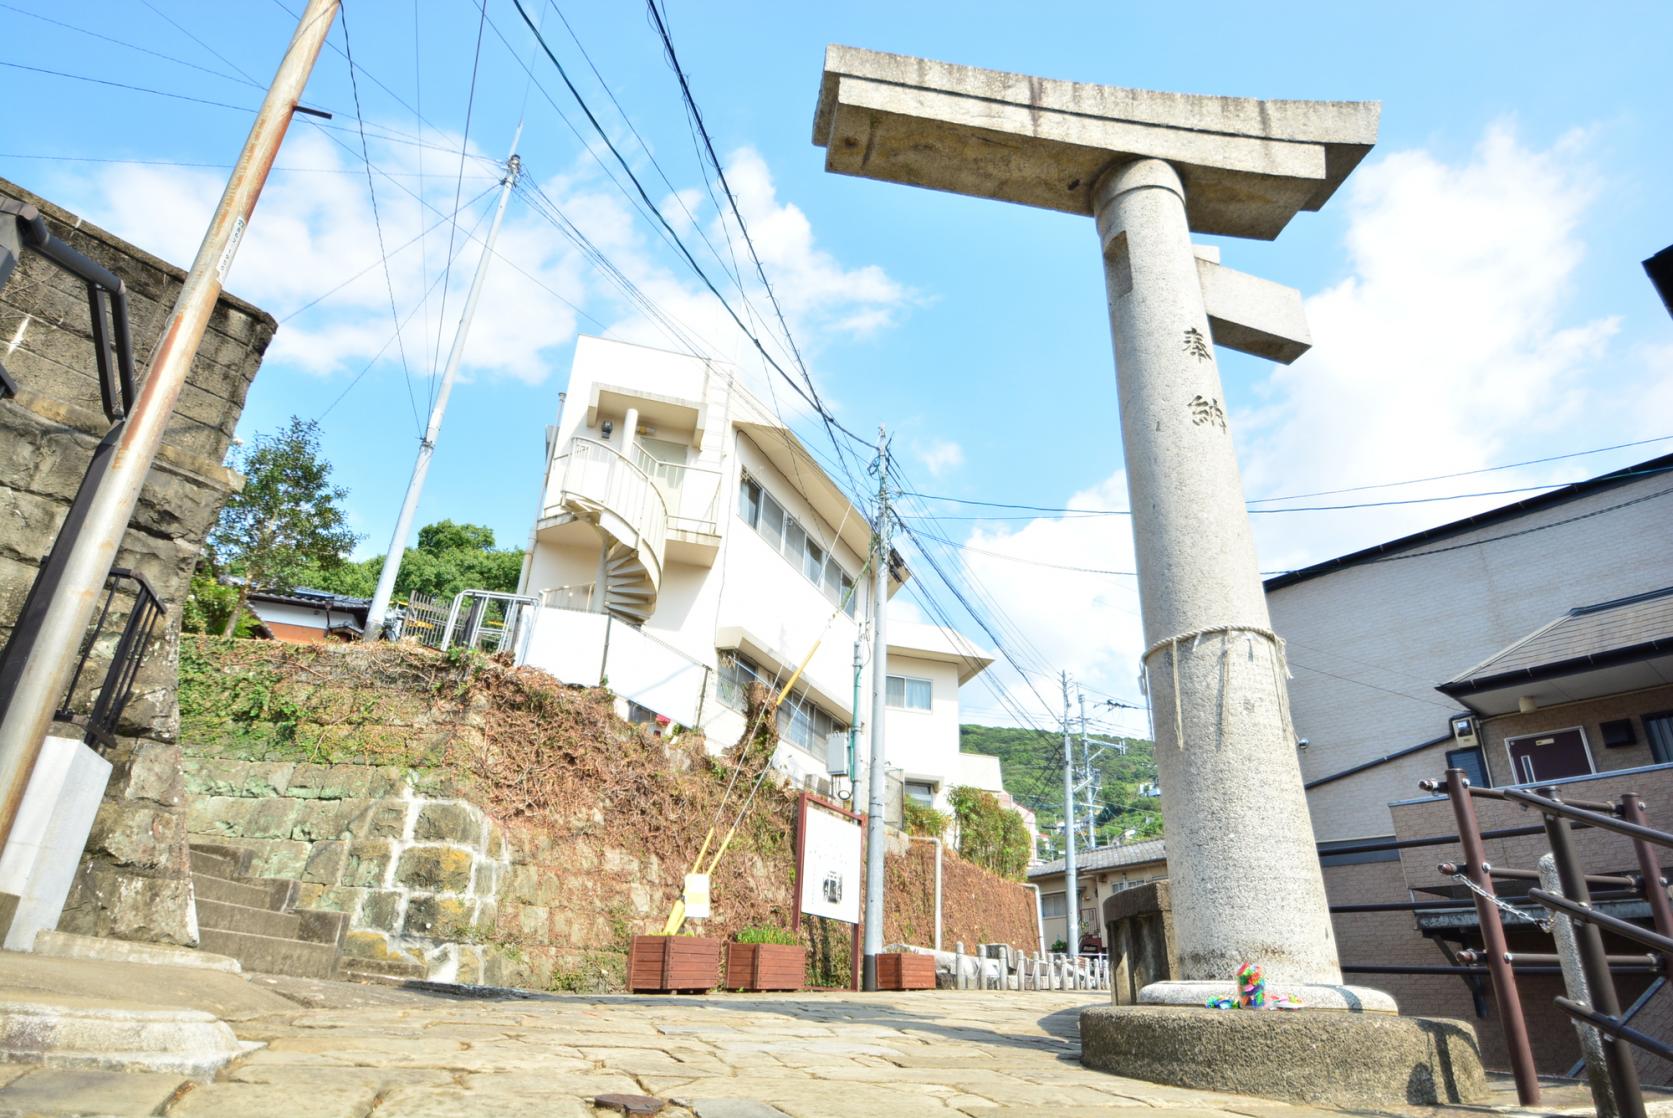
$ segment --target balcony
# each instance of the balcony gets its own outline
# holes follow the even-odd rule
[[[668,515],[668,557],[679,561],[711,566],[718,549],[718,523],[723,474],[717,470],[660,461],[641,448],[635,448],[635,463],[662,495]]]

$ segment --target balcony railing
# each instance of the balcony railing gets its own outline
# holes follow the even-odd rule
[[[669,515],[665,497],[648,475],[612,447],[591,439],[572,437],[567,450],[554,462],[559,479],[558,503],[544,510],[548,517],[568,510],[564,506],[576,499],[610,514],[625,531],[624,543],[646,545],[656,561],[658,579],[664,554]],[[606,524],[606,529],[621,537],[614,525]]]
[[[635,462],[663,494],[670,516],[670,527],[676,530],[712,534],[716,532],[722,476],[720,471],[657,460],[642,448],[636,448]]]

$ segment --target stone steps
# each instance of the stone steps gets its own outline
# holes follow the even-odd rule
[[[426,975],[426,968],[415,961],[391,959],[376,959],[352,956],[343,956],[340,963],[341,970],[340,977],[378,981],[395,980],[423,980]]]
[[[237,958],[247,971],[315,978],[331,978],[336,976],[339,953],[336,944],[319,943],[210,928],[200,927],[200,949]]]
[[[347,914],[296,908],[300,885],[296,880],[249,877],[250,852],[231,847],[194,846],[189,850],[197,909],[200,950],[237,958],[245,970],[314,978],[335,977],[348,919]]]
[[[213,900],[200,896],[196,899],[199,927],[278,938],[304,940],[301,918],[294,914]]]

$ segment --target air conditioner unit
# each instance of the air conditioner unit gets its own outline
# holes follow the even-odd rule
[[[1450,723],[1453,737],[1460,746],[1476,746],[1478,742],[1478,728],[1476,718],[1470,715],[1459,715],[1452,718]]]

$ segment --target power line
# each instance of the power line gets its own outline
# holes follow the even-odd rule
[[[438,220],[380,260],[375,260],[322,294],[282,316],[276,320],[282,324],[310,309],[367,274],[382,263],[386,266],[389,258],[398,255],[414,244],[421,241],[450,219],[450,215],[443,215]],[[472,207],[495,188],[490,186],[466,203],[466,208]],[[428,275],[427,268],[423,274]]]
[[[440,362],[441,337],[445,326],[447,301],[449,292],[448,283],[453,256],[453,244],[457,229],[457,215],[464,168],[464,155],[461,149],[454,203],[454,219],[450,227],[448,252],[441,292],[441,306],[437,321],[435,348],[431,363],[429,390],[427,394],[427,408],[433,400],[436,370]],[[480,63],[480,55],[486,16],[486,0],[480,0],[480,13],[475,45],[461,148],[467,150]]]
[[[0,159],[12,159],[51,162],[70,162],[138,166],[152,166],[229,171],[236,167],[232,164],[173,160],[78,156],[46,153],[0,152]],[[275,165],[270,173],[331,174],[359,175],[362,171],[357,167],[303,167]],[[384,172],[387,178],[421,177],[412,172]],[[373,133],[372,138],[382,138]]]
[[[1350,510],[1437,503],[1468,499],[1503,496],[1558,489],[1595,480],[1589,478],[1576,481],[1557,482],[1495,490],[1377,501],[1313,506],[1290,506],[1282,508],[1248,508],[1249,514],[1269,514]],[[1133,515],[1130,509],[1082,509],[999,502],[913,492],[902,495],[966,505],[1031,511],[1058,515],[1049,518],[1066,519]],[[1645,469],[1617,471],[1607,475],[1612,479],[1652,476],[1673,471],[1673,465]],[[945,516],[949,520],[1035,520],[1049,517]],[[1264,499],[1270,501],[1300,499],[1296,497],[1275,497]]]
[[[730,209],[737,222],[752,261],[777,318],[785,340],[813,399],[815,406],[840,461],[843,449],[833,428],[833,421],[818,394],[817,388],[796,343],[781,305],[766,274],[761,260],[716,151],[656,0],[646,0],[650,15],[667,52],[667,59],[678,81],[686,107],[694,124],[710,163],[714,168]]]
[[[320,412],[315,416],[315,422],[320,422],[340,403],[382,357],[398,335],[418,312],[420,306],[414,306],[397,325],[395,333],[388,338],[335,398]],[[466,240],[472,239],[491,207],[486,207],[472,226]],[[423,300],[427,301],[429,294],[441,280],[439,276],[426,286]],[[472,206],[492,192],[491,188],[471,201]]]
[[[261,84],[246,77],[232,75],[127,41],[103,34],[94,30],[24,9],[13,4],[0,2],[0,6],[31,18],[193,69],[222,79],[265,89]]]
[[[1281,497],[1258,498],[1248,503],[1264,503],[1349,493],[1470,476],[1594,455],[1612,451],[1648,445],[1673,439],[1673,435],[1669,435],[1622,443],[1609,446],[1452,473],[1395,481],[1370,484],[1340,489],[1317,491]]]
[[[579,107],[632,184],[650,214],[667,232],[677,250],[757,351],[804,402],[825,420],[862,445],[870,446],[864,439],[842,427],[815,397],[809,395],[767,350],[757,334],[749,328],[705,271],[651,198],[643,184],[570,78],[567,70],[553,52],[520,0],[513,0],[515,7]]]
[[[422,428],[411,386],[410,369],[405,352],[401,322],[395,299],[392,276],[376,193],[352,55],[352,48],[348,23],[347,5],[340,5],[340,22],[343,32],[356,119],[359,133],[379,253],[382,263],[391,318],[396,327],[395,336],[403,372],[403,379],[416,428]],[[459,202],[455,197],[455,214]]]

